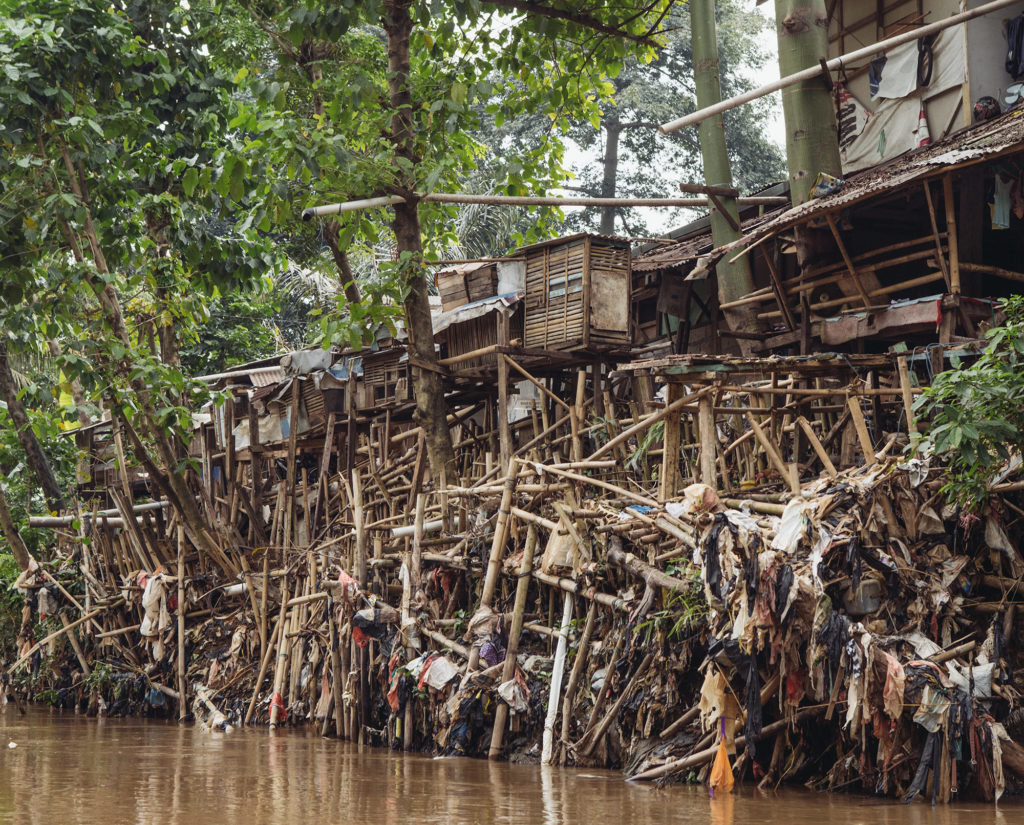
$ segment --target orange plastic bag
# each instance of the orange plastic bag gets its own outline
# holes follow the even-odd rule
[[[724,717],[720,718],[721,729],[719,747],[712,766],[709,781],[709,793],[714,798],[716,791],[731,793],[734,785],[734,779],[727,752],[725,740]]]

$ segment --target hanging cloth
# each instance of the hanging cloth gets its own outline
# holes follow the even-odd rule
[[[709,781],[709,795],[714,798],[716,791],[727,794],[731,792],[734,786],[734,779],[726,748],[725,721],[724,716],[720,721],[720,732],[719,747],[711,771]]]
[[[1006,23],[1007,52],[1005,63],[1005,69],[1015,80],[1024,75],[1024,15],[1019,15]]]

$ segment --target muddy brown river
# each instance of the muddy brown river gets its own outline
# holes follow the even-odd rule
[[[271,735],[263,729],[209,735],[194,727],[162,722],[89,719],[35,708],[22,718],[10,705],[0,715],[0,822],[39,825],[262,825],[328,823],[359,825],[524,823],[530,825],[615,825],[687,822],[718,825],[1020,825],[1024,822],[1024,803],[1014,799],[999,806],[960,804],[932,808],[925,802],[908,806],[861,797],[798,792],[761,794],[743,787],[730,797],[712,801],[702,788],[676,785],[661,789],[627,783],[615,772],[551,769],[460,758],[435,759],[356,747],[297,730]]]

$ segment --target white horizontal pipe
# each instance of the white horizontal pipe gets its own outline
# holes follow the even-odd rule
[[[421,196],[420,200],[427,202],[462,204],[482,204],[520,206],[551,206],[555,207],[574,206],[606,207],[612,206],[641,207],[688,207],[693,208],[708,207],[713,204],[708,197],[674,198],[619,198],[531,196],[476,195],[468,194],[432,193]],[[405,200],[399,196],[384,197],[350,201],[313,207],[303,211],[302,216],[305,221],[312,218],[396,204]],[[787,204],[788,198],[776,196],[754,196],[735,199],[739,206],[773,206]]]
[[[1021,0],[996,0],[987,4],[883,40],[827,61],[824,66],[831,72],[864,58],[872,58],[894,47],[918,40],[922,37],[942,31],[956,25],[1018,3]],[[665,134],[674,132],[792,85],[821,75],[825,69],[819,64],[771,82],[745,93],[704,108],[660,126],[660,131]]]
[[[609,198],[578,196],[515,196],[434,193],[423,196],[424,201],[447,203],[485,204],[531,206],[628,206],[677,207],[707,207],[712,203],[709,197],[672,198]],[[774,205],[786,200],[784,197],[763,197],[737,198],[738,205]]]
[[[398,526],[392,529],[392,534],[394,538],[401,538],[415,535],[415,525]],[[434,520],[423,523],[423,534],[440,532],[443,526],[443,520]],[[457,517],[453,519],[453,528],[457,530],[461,528],[460,519]]]
[[[383,196],[378,197],[325,205],[305,209],[302,213],[303,220],[308,220],[314,217],[319,217],[347,212],[392,205],[404,202],[405,198],[401,196]]]
[[[412,536],[415,532],[415,525],[406,525],[408,526],[397,527],[392,529],[393,537],[398,538]],[[442,529],[443,524],[443,520],[436,520],[423,523],[423,534],[438,532]]]

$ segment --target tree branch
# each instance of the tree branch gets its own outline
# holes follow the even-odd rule
[[[556,8],[534,0],[483,0],[489,4],[504,8],[554,19],[562,19],[607,35],[624,38],[647,46],[658,47],[660,44],[650,36],[650,32],[645,35],[632,34],[621,29],[614,25],[604,23],[589,14],[565,9]]]

